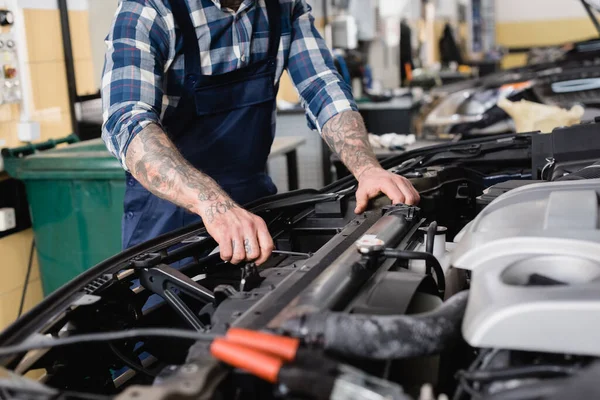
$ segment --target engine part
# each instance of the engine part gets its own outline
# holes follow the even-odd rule
[[[409,251],[386,250],[382,251],[385,257],[407,260],[425,260],[426,264],[427,274],[430,275],[430,270],[434,271],[440,296],[443,298],[445,291],[445,274],[437,258],[432,254],[426,252],[424,253]]]
[[[359,370],[344,365],[339,368],[341,373],[336,381],[331,396],[331,400],[359,400],[363,399],[384,400],[410,400],[410,397],[403,392],[402,388],[397,385],[385,380],[366,375]]]
[[[137,399],[158,400],[178,399],[185,400],[206,400],[213,399],[218,386],[224,381],[227,375],[228,371],[221,363],[213,359],[208,359],[201,362],[179,366],[174,366],[167,368],[169,375],[164,378],[159,377],[153,386],[145,386],[135,385],[130,387],[114,399],[116,400],[133,400]]]
[[[484,398],[486,400],[533,400],[544,399],[555,394],[561,387],[565,385],[566,380],[562,379],[556,379],[549,381],[543,381],[529,384],[525,384],[509,389],[494,393]]]
[[[453,267],[472,270],[471,293],[463,326],[463,335],[470,346],[584,355],[600,355],[600,347],[595,334],[596,322],[589,316],[600,309],[600,231],[598,227],[600,180],[578,181],[535,184],[510,191],[497,199],[480,213],[478,217],[459,234],[460,240],[452,257]]]
[[[340,313],[327,313],[315,314],[288,321],[282,328],[298,335],[306,336],[306,340],[321,343],[325,349],[342,355],[381,360],[398,359],[432,355],[441,352],[458,337],[468,297],[468,292],[461,292],[450,299],[437,309],[425,314],[410,316],[382,316],[352,315]]]
[[[483,194],[476,199],[478,211],[482,210],[490,204],[497,198],[503,194],[520,187],[527,186],[536,183],[543,183],[543,181],[512,180],[510,180],[492,186],[484,190]]]
[[[598,379],[600,376],[600,362],[594,362],[589,366],[578,374],[565,381],[560,381],[557,383],[564,383],[557,388],[554,394],[545,398],[545,400],[576,399],[574,398],[587,399],[599,398],[600,394],[600,390],[598,386]]]
[[[438,307],[443,302],[440,298],[437,286],[433,278],[422,273],[416,273],[402,269],[396,271],[387,271],[370,280],[345,311],[354,314],[385,315],[401,315],[418,313],[430,311]]]
[[[417,251],[424,251],[433,255],[439,262],[441,265],[447,251],[446,244],[446,238],[447,228],[442,226],[438,226],[437,222],[433,220],[427,228],[423,227],[419,229],[425,233],[425,245],[423,249],[422,245]],[[413,271],[424,272],[428,274],[432,274],[430,270],[422,267],[425,267],[424,263],[420,262],[410,262],[410,269]]]
[[[600,159],[600,138],[597,134],[597,128],[596,124],[590,123],[575,125],[576,126],[555,129],[550,135],[532,135],[532,171],[535,179],[540,178],[546,180],[552,176],[564,176],[560,171],[569,172],[574,172],[583,167],[591,164]]]
[[[431,253],[429,254],[434,254],[433,247],[434,249],[434,243],[437,232],[438,225],[436,221],[433,221],[429,226],[426,231],[426,252]]]
[[[177,313],[193,328],[199,331],[204,331],[205,327],[197,317],[177,294],[178,290],[206,303],[210,303],[214,301],[215,297],[213,293],[200,285],[187,276],[171,267],[163,264],[153,268],[143,269],[140,274],[142,285],[147,289],[159,295],[172,306]]]
[[[356,290],[362,286],[373,273],[373,269],[366,265],[362,256],[354,247],[350,247],[337,259],[315,280],[311,284],[307,290],[297,297],[286,307],[278,315],[270,324],[269,328],[277,328],[285,320],[307,314],[327,310],[339,310],[348,303]],[[363,238],[374,238],[381,242],[383,246],[395,246],[410,228],[413,223],[418,212],[418,208],[401,205],[401,206],[391,207],[387,213],[367,231]]]
[[[596,179],[600,179],[600,161],[595,163],[587,166],[579,170],[556,179],[556,181],[566,181],[577,180]]]
[[[269,382],[280,385],[278,389],[282,394],[299,395],[318,400],[322,400],[382,399],[402,400],[407,399],[399,385],[370,376],[361,371],[330,360],[317,352],[299,348],[300,342],[296,339],[253,331],[233,328],[225,338],[215,339],[211,345],[210,351],[215,358]]]

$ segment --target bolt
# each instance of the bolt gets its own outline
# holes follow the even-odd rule
[[[232,317],[236,318],[241,316],[242,314],[242,312],[238,311],[236,311],[232,313]]]

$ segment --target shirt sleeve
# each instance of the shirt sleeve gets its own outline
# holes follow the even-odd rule
[[[315,27],[311,9],[305,0],[295,0],[292,19],[292,33],[290,53],[288,61],[288,71],[300,95],[302,104],[306,111],[311,129],[316,129],[320,132],[329,119],[342,112],[351,110],[358,111],[357,106],[353,98],[351,88],[342,78],[336,70],[331,52],[327,47],[325,41]]]
[[[168,60],[169,53],[170,33],[164,19],[147,0],[123,0],[120,4],[114,21],[106,41],[107,48],[102,83],[103,122],[102,137],[108,149],[121,163],[126,170],[125,157],[130,141],[150,123],[160,124],[160,119],[162,104],[164,67]]]

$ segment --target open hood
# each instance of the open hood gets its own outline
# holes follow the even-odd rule
[[[593,10],[600,11],[600,0],[581,0],[582,3],[594,25],[599,34],[600,34],[600,24]]]

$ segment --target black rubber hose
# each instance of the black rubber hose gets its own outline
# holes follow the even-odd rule
[[[435,237],[437,233],[438,224],[434,220],[428,227],[426,234],[426,252],[433,255]],[[431,275],[431,266],[428,262],[426,265],[426,271],[427,275]]]
[[[436,257],[429,253],[425,252],[404,251],[394,250],[385,250],[384,255],[388,257],[393,258],[405,260],[425,260],[428,267],[433,268],[436,278],[438,289],[442,298],[445,293],[445,275],[443,269],[440,264]]]
[[[126,366],[135,371],[151,378],[155,378],[157,374],[155,374],[143,367],[143,366],[139,360],[134,360],[130,358],[125,355],[110,342],[108,345],[117,358],[121,360]]]
[[[106,342],[147,337],[158,337],[187,340],[200,341],[211,341],[220,336],[218,335],[187,330],[168,328],[140,328],[138,329],[132,329],[116,331],[74,335],[65,337],[56,338],[44,336],[40,337],[35,340],[27,340],[19,344],[7,346],[0,346],[0,357],[8,356],[22,353],[33,350],[42,349],[49,349],[66,346],[75,345],[86,343]]]
[[[342,355],[380,360],[401,359],[437,354],[444,350],[460,336],[461,326],[467,303],[468,290],[455,295],[437,309],[431,312],[418,315],[404,316],[378,316],[337,313],[326,313],[309,315],[286,322],[283,328],[307,339],[321,344],[325,349]]]
[[[433,221],[428,227],[426,234],[426,252],[432,254],[433,254],[435,237],[437,233],[438,225],[436,221]]]

